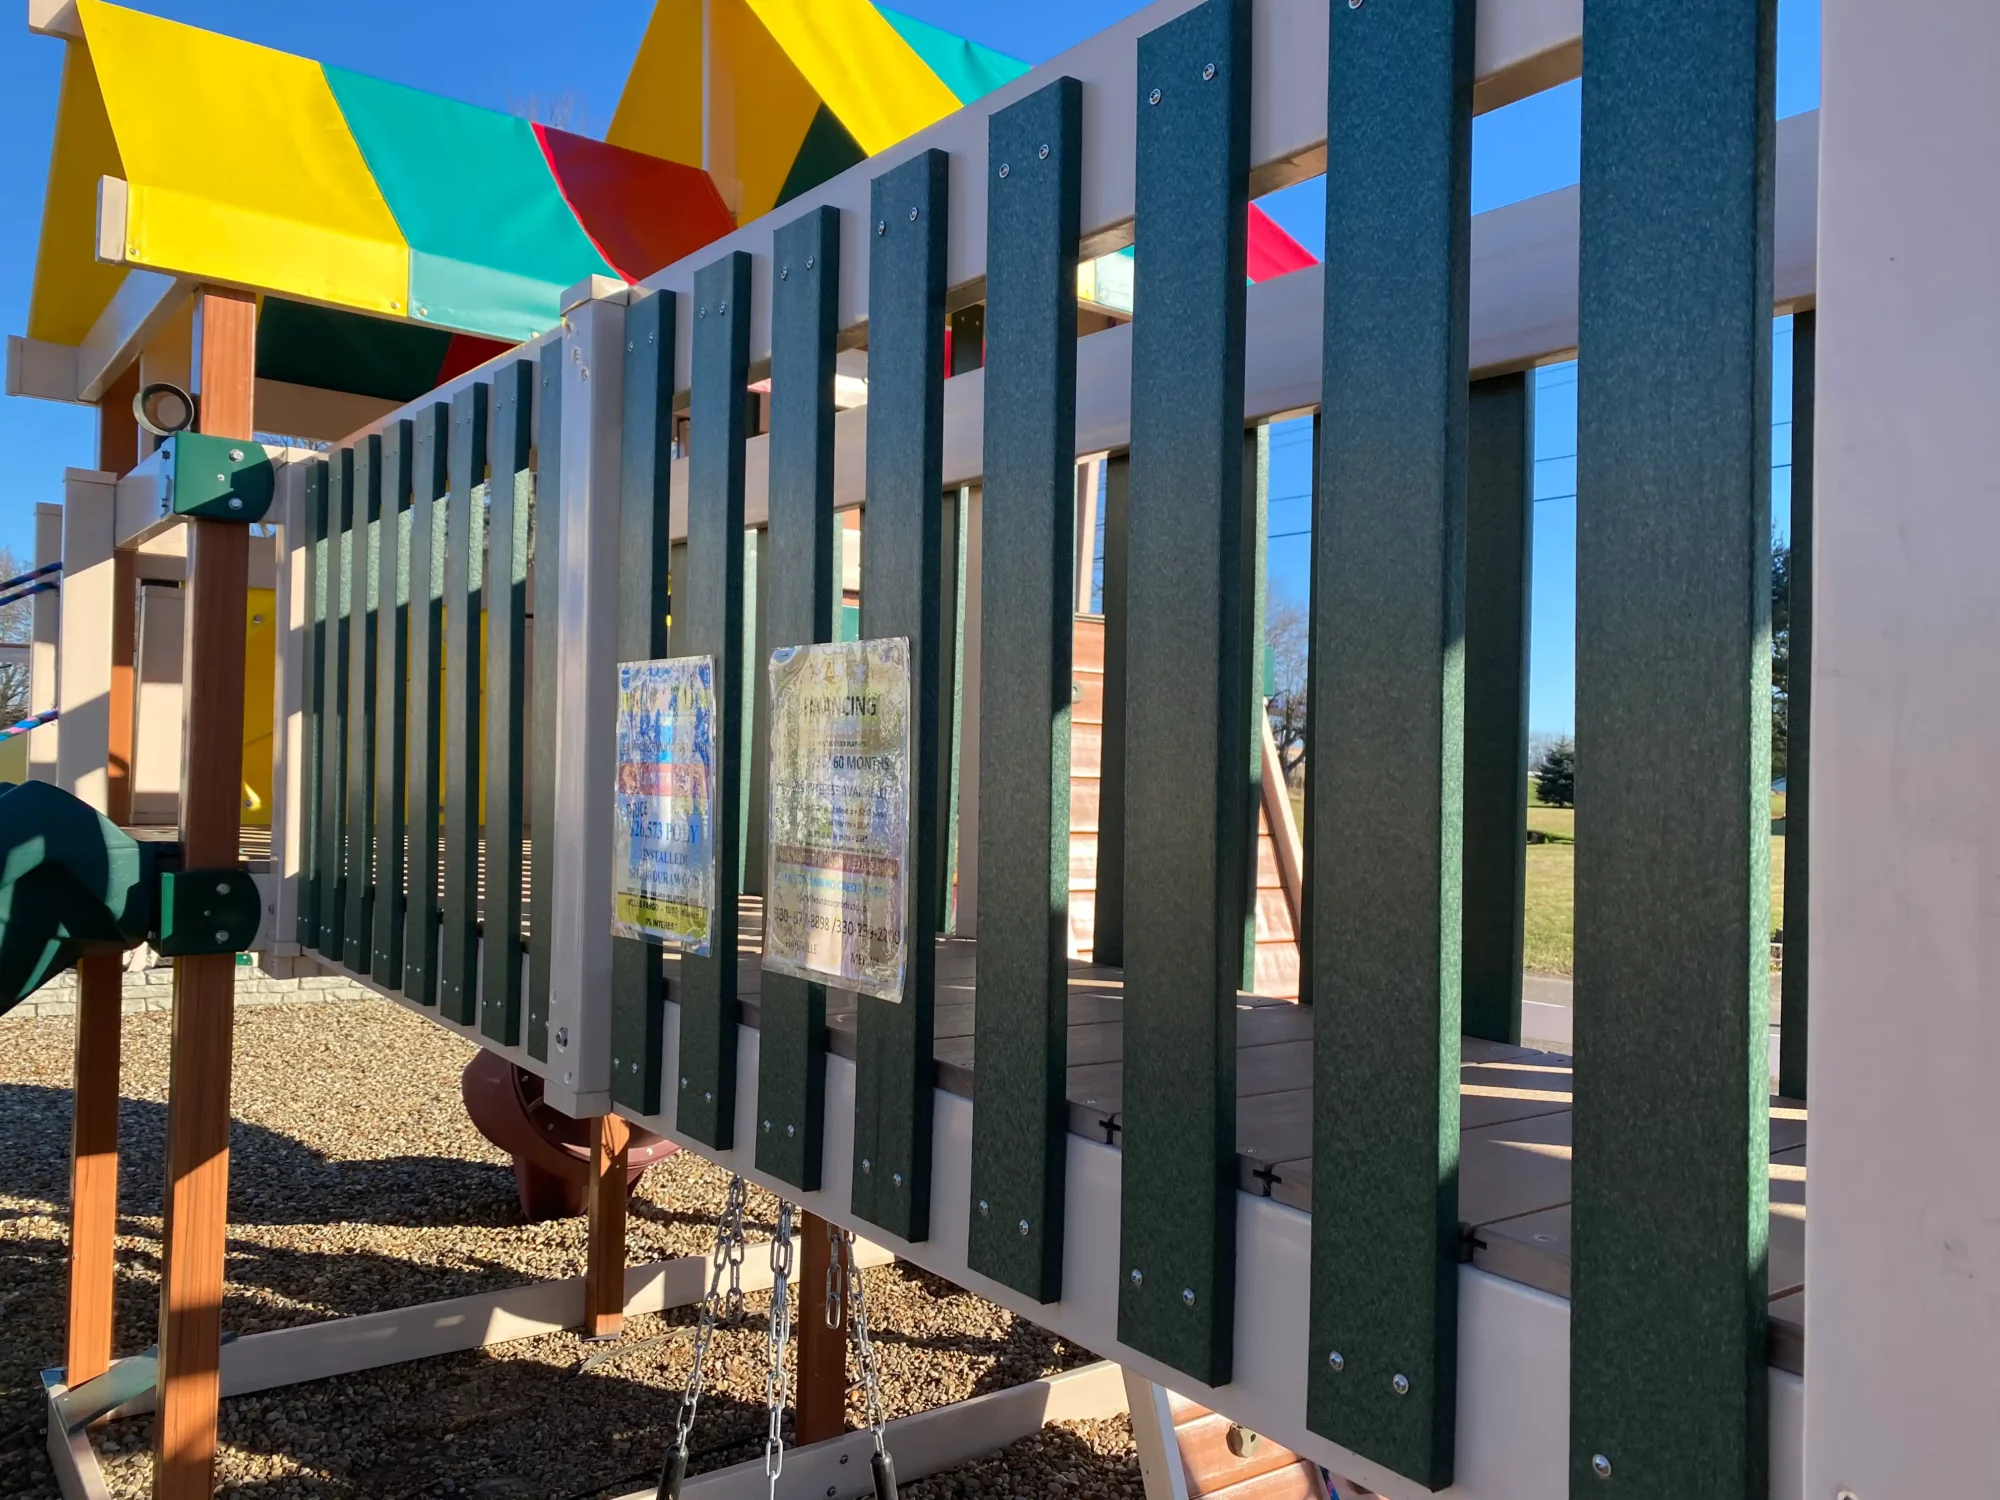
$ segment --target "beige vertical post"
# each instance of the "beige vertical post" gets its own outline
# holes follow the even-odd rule
[[[56,783],[100,812],[109,811],[108,764],[113,664],[115,476],[105,472],[70,468],[65,474],[65,500],[62,510],[62,552],[65,568],[59,593],[61,615],[58,672],[58,704],[61,714]]]
[[[979,899],[979,864],[981,716],[981,625],[983,606],[982,553],[983,487],[975,483],[966,489],[968,510],[965,556],[962,561],[964,582],[963,673],[961,688],[958,800],[956,934],[965,937],[976,937]]]
[[[39,715],[59,708],[59,684],[60,589],[35,596],[31,602],[32,630],[30,653],[30,715]],[[42,502],[36,506],[34,563],[39,567],[62,560],[63,506]],[[59,722],[31,731],[28,737],[28,775],[32,780],[55,782],[58,771]]]
[[[158,1349],[158,1403],[154,1431],[154,1500],[211,1500],[219,1405],[220,1324],[224,1277],[235,957],[224,954],[176,958],[170,1057],[162,1271]],[[239,862],[243,680],[249,532],[242,524],[198,519],[187,523],[189,562],[185,669],[187,720],[180,832],[186,869],[234,866]],[[248,439],[253,429],[255,302],[249,293],[205,288],[197,299],[195,366],[201,432]]]
[[[1077,613],[1090,613],[1097,535],[1098,498],[1105,466],[1105,456],[1099,455],[1080,461],[1077,466],[1076,555],[1076,586],[1075,609]]]

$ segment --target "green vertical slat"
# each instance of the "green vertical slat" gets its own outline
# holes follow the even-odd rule
[[[1476,382],[1469,401],[1464,680],[1464,775],[1461,1005],[1463,1034],[1511,1045],[1520,1041],[1525,897],[1530,579],[1532,570],[1534,375],[1524,371]]]
[[[632,302],[627,313],[621,440],[620,565],[617,616],[618,661],[649,661],[666,656],[669,597],[669,521],[677,299],[662,291]],[[614,1101],[650,1116],[660,1111],[665,991],[662,945],[654,942],[612,937],[612,1094]]]
[[[1775,0],[1710,0],[1670,7],[1593,0],[1584,13],[1579,312],[1576,733],[1585,758],[1577,787],[1570,1444],[1571,1495],[1725,1500],[1764,1496],[1768,1481],[1767,1392],[1769,789],[1769,503]]]
[[[1103,696],[1097,867],[1094,892],[1093,963],[1121,968],[1124,962],[1126,834],[1125,791],[1129,505],[1130,456],[1116,453],[1107,460],[1103,514]]]
[[[858,1003],[853,1209],[861,1217],[913,1243],[928,1239],[932,1156],[935,923],[939,885],[937,779],[940,745],[938,678],[943,619],[941,573],[944,283],[947,236],[948,157],[931,149],[876,177],[871,185],[870,286],[870,412],[866,449],[867,532],[862,561],[862,632],[867,639],[907,638],[910,644],[912,749],[904,925],[907,956],[901,1003],[863,995]]]
[[[346,908],[346,867],[348,747],[347,718],[350,702],[350,679],[352,578],[350,572],[354,458],[352,449],[338,449],[330,458],[326,559],[327,603],[326,702],[321,718],[320,821],[317,851],[320,867],[318,952],[338,962],[343,958]]]
[[[769,440],[769,519],[760,579],[768,593],[767,634],[754,671],[759,704],[768,706],[768,658],[770,648],[831,642],[839,594],[836,550],[841,540],[834,516],[834,391],[839,275],[837,210],[823,206],[777,229],[774,239],[771,430]],[[815,1191],[821,1186],[825,1040],[825,987],[768,970],[761,975],[757,1166],[802,1190]],[[767,817],[761,799],[752,814],[761,824]]]
[[[305,476],[305,545],[307,552],[307,626],[303,638],[302,728],[300,885],[295,937],[302,948],[317,949],[323,883],[320,859],[322,806],[323,745],[329,600],[328,504],[331,466],[322,458],[309,462]]]
[[[1330,1186],[1314,1200],[1308,1423],[1314,1430],[1434,1490],[1452,1482],[1457,1376],[1460,886],[1473,0],[1333,9],[1329,55],[1329,142],[1321,503],[1315,526],[1314,685],[1332,711],[1315,718],[1310,777],[1318,786],[1313,833],[1319,850],[1368,851],[1367,858],[1319,858],[1313,864],[1314,989],[1323,1010],[1315,1038],[1313,1142],[1316,1180]]]
[[[1060,1298],[1064,1225],[1071,722],[1074,636],[1076,300],[1081,164],[1081,84],[1064,77],[992,116],[989,123],[988,296],[981,548],[980,734],[979,925],[981,944],[973,1110],[969,1266],[1043,1303]]]
[[[1793,342],[1789,600],[1788,751],[1784,865],[1784,956],[1781,982],[1780,1093],[1791,1099],[1806,1099],[1809,1026],[1808,964],[1810,849],[1810,775],[1813,647],[1814,435],[1816,312],[1808,311],[1794,315]]]
[[[381,498],[381,440],[371,433],[355,449],[353,514],[347,568],[352,600],[349,622],[349,681],[346,812],[347,838],[345,865],[346,903],[341,962],[352,972],[371,973],[374,899],[374,814],[376,721],[376,698]]]
[[[532,359],[519,359],[498,372],[494,388],[490,460],[486,618],[485,792],[486,864],[484,913],[481,925],[481,1033],[509,1047],[520,1042],[522,997],[523,808],[524,708],[529,519],[533,478],[530,467],[537,368]]]
[[[533,705],[530,774],[529,966],[527,1048],[532,1059],[549,1060],[549,1031],[555,826],[557,605],[560,564],[557,526],[560,514],[561,370],[565,341],[558,336],[542,348],[539,363],[535,482],[531,493],[530,566],[532,584],[533,650],[529,672]]]
[[[737,1069],[738,999],[738,863],[742,754],[740,715],[743,664],[745,451],[747,420],[750,256],[736,251],[697,270],[695,281],[685,610],[676,602],[673,647],[683,655],[713,657],[716,712],[712,737],[714,898],[708,955],[684,955],[681,962],[679,1068],[676,1126],[681,1132],[717,1149],[729,1149],[733,1140]]]
[[[479,381],[454,392],[451,405],[443,601],[444,615],[443,769],[444,843],[441,859],[440,1012],[445,1019],[470,1026],[477,1019],[478,963],[479,802],[482,656],[480,629],[483,589],[485,475],[491,386]]]
[[[383,431],[381,455],[382,489],[377,585],[380,613],[376,677],[375,824],[376,881],[372,931],[372,976],[378,984],[395,987],[402,983],[404,955],[408,709],[408,672],[414,423],[406,419],[391,422]]]
[[[1265,708],[1263,668],[1268,604],[1266,544],[1268,521],[1269,425],[1259,424],[1244,432],[1243,570],[1244,638],[1252,663],[1245,680],[1248,745],[1245,835],[1247,846],[1242,914],[1243,946],[1241,988],[1251,993],[1256,990],[1256,968],[1260,835],[1263,792],[1262,739]]]
[[[1242,971],[1247,807],[1243,408],[1245,279],[1251,49],[1249,0],[1212,0],[1139,38],[1135,233],[1146,244],[1135,285],[1127,647],[1126,860],[1143,877],[1125,890],[1125,1047],[1119,1339],[1210,1386],[1231,1380],[1235,1265],[1235,998]]]
[[[434,1005],[437,999],[440,770],[445,531],[451,406],[436,401],[417,419],[410,534],[410,713],[408,873],[403,994],[422,1006]]]

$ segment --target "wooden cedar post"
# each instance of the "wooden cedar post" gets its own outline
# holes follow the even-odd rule
[[[73,1082],[73,1118],[69,1285],[64,1382],[74,1388],[109,1369],[113,1340],[123,962],[115,951],[85,954],[78,963],[78,994]],[[133,670],[135,647],[133,579],[129,552],[115,553],[107,815],[120,825],[130,822]],[[136,366],[114,384],[100,403],[96,468],[123,475],[137,464],[136,426],[130,408],[138,384]]]
[[[839,1284],[836,1295],[837,1324],[829,1328],[825,1313],[825,1285],[832,1259],[827,1222],[807,1211],[800,1216],[800,1270],[794,1288],[795,1307],[794,1322],[798,1353],[795,1405],[795,1441],[801,1446],[838,1436],[846,1430],[847,1348],[848,1336],[844,1283]]]
[[[169,1090],[154,1486],[155,1500],[211,1500],[219,1397],[219,1362],[226,1226],[235,956],[220,954],[175,959]],[[185,869],[229,867],[239,862],[243,695],[248,529],[239,523],[188,520],[188,590],[184,655],[186,729],[180,831]],[[248,439],[253,431],[255,303],[250,293],[205,287],[197,297],[194,366],[200,432]]]
[[[607,1113],[593,1122],[591,1173],[588,1184],[588,1240],[586,1262],[586,1338],[615,1338],[623,1331],[626,1258],[627,1155],[631,1126],[621,1117]]]

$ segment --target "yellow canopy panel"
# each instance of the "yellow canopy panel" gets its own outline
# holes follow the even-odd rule
[[[124,250],[128,263],[260,287],[282,287],[302,297],[397,316],[409,282],[409,249],[347,126],[322,68],[309,60],[93,0],[78,0],[79,13],[129,187]]]

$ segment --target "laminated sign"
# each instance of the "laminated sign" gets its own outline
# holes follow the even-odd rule
[[[708,955],[715,890],[714,811],[714,658],[705,656],[620,664],[617,727],[617,785],[613,851],[613,935],[670,944],[695,955]]]
[[[908,640],[897,638],[775,649],[770,658],[769,821],[764,968],[891,1000],[901,1000],[904,979],[910,768],[910,677]]]

